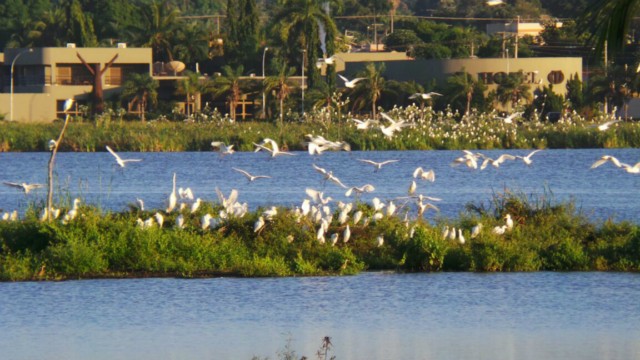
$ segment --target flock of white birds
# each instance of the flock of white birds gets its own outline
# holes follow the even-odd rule
[[[325,244],[327,234],[332,245],[341,240],[346,243],[351,238],[351,226],[365,226],[387,216],[399,216],[403,214],[407,225],[409,213],[416,214],[416,218],[421,218],[429,209],[439,211],[435,203],[442,199],[416,193],[420,181],[435,182],[435,171],[417,167],[413,172],[406,196],[384,202],[376,197],[371,200],[372,215],[367,217],[350,202],[334,201],[322,191],[307,188],[305,192],[307,196],[300,205],[290,210],[298,222],[307,217],[316,227],[316,239]],[[166,208],[145,219],[137,218],[138,226],[146,229],[154,226],[165,227],[164,216],[175,211],[179,212],[173,227],[183,228],[187,225],[185,216],[197,212],[203,200],[195,197],[190,188],[177,188],[175,172],[172,181],[172,189],[166,200]],[[234,188],[227,197],[220,190],[216,189],[218,200],[223,209],[217,215],[207,214],[201,216],[198,226],[203,230],[209,229],[232,217],[243,217],[248,213],[249,205],[238,201],[238,191]],[[463,150],[462,155],[452,161],[451,166],[463,165],[469,168],[483,170],[490,165],[495,168],[508,161],[521,160],[527,167],[533,163],[533,156],[542,150],[537,149],[523,157],[504,153],[495,159],[478,152]],[[313,169],[322,176],[323,184],[329,182],[346,190],[345,197],[355,196],[357,204],[360,195],[374,192],[375,188],[371,183],[360,186],[346,186],[331,170],[312,164]],[[323,136],[306,135],[307,147],[309,155],[320,155],[325,151],[350,151],[349,143],[326,140]],[[281,150],[276,141],[265,137],[262,142],[253,144],[256,152],[267,152],[270,157],[293,156],[297,154]],[[604,155],[592,164],[592,169],[609,162],[629,173],[640,173],[640,161],[634,165],[627,164],[610,155]],[[254,232],[258,233],[278,214],[278,207],[272,206],[262,212],[254,226]],[[446,226],[441,234],[444,239],[456,240],[461,244],[466,243],[465,229]],[[381,114],[391,125],[379,125],[382,132],[389,137],[408,125],[402,120],[395,121],[385,114]],[[490,229],[493,234],[501,235],[512,230],[515,224],[510,214],[505,214],[503,224]],[[71,208],[64,213],[61,220],[64,225],[75,219],[79,213],[81,200],[76,198]],[[356,160],[372,166],[375,173],[399,161],[393,158],[379,162],[366,159]],[[233,146],[214,140],[211,145],[222,157],[234,154]],[[142,159],[124,159],[107,145],[106,150],[113,156],[117,165],[123,168],[130,163],[142,162]],[[20,190],[26,194],[45,185],[13,182],[3,183]],[[246,170],[234,167],[233,170],[244,176],[251,183],[272,176],[252,174]],[[60,218],[62,210],[54,208],[42,210],[41,220]],[[7,221],[19,220],[17,211],[1,213],[0,219]],[[472,240],[481,233],[483,226],[479,223],[467,231]],[[365,121],[354,120],[358,129],[366,130],[374,123],[369,120]],[[138,209],[145,211],[143,199],[136,199]],[[380,234],[375,241],[381,247],[384,243],[384,237]],[[333,232],[329,234],[331,223],[338,223]],[[602,124],[606,130],[616,122]],[[335,202],[337,208],[331,208]]]

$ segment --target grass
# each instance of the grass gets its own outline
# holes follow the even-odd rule
[[[334,245],[328,240],[330,234],[343,232],[346,224],[338,224],[336,211],[329,224],[325,244],[316,239],[318,224],[309,216],[302,216],[295,209],[278,208],[278,212],[260,231],[254,232],[254,223],[264,210],[260,209],[242,216],[223,219],[214,214],[215,226],[203,231],[200,218],[206,213],[219,214],[222,207],[217,204],[206,203],[194,215],[183,209],[185,228],[173,226],[179,213],[164,214],[164,225],[141,229],[136,220],[152,217],[156,211],[141,211],[135,208],[117,213],[103,212],[93,206],[80,206],[81,215],[66,225],[59,221],[43,222],[38,219],[38,208],[30,209],[24,219],[16,221],[0,221],[0,281],[55,280],[100,277],[177,276],[184,277],[217,276],[302,276],[355,274],[366,269],[381,269],[408,272],[459,271],[491,272],[496,271],[640,271],[640,233],[637,223],[606,221],[594,224],[570,202],[557,203],[550,192],[537,196],[505,191],[486,204],[469,204],[466,211],[456,219],[438,219],[432,223],[421,219],[403,220],[404,214],[383,217],[368,224],[348,222],[352,235],[347,243],[339,241]],[[461,229],[467,241],[461,245],[457,240],[443,239],[441,234],[444,225]],[[514,228],[502,235],[492,234],[492,228],[503,224],[507,212],[515,221]],[[485,227],[478,237],[471,239],[469,229],[480,221]],[[367,217],[374,213],[371,206],[361,203],[353,210],[364,209]],[[382,235],[385,243],[380,247],[376,239]]]
[[[447,111],[435,111],[428,107],[421,109],[415,106],[403,108],[395,108],[387,111],[391,117],[405,120],[413,125],[388,140],[376,127],[365,131],[357,130],[351,114],[326,113],[326,109],[313,110],[306,114],[304,120],[291,113],[282,128],[271,122],[242,121],[234,122],[219,114],[189,122],[168,121],[164,117],[143,123],[138,121],[85,121],[77,117],[70,125],[60,151],[103,151],[106,145],[122,151],[210,151],[212,139],[235,145],[235,150],[252,151],[254,143],[266,137],[272,138],[289,150],[305,149],[304,134],[321,135],[329,139],[347,141],[354,150],[414,150],[447,149],[589,148],[640,147],[640,122],[621,122],[608,131],[602,132],[592,126],[612,118],[602,115],[588,120],[574,113],[565,114],[559,121],[552,123],[536,117],[529,119],[518,119],[518,123],[508,124],[497,118],[498,112],[484,113],[474,112],[467,116]],[[62,124],[24,124],[0,121],[0,151],[47,151],[49,139],[55,138]]]

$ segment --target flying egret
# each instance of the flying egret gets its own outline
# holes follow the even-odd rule
[[[388,115],[382,112],[381,111],[380,115],[391,123],[387,126],[380,125],[380,129],[383,134],[388,138],[392,138],[395,132],[399,131],[404,127],[412,126],[408,123],[403,120],[397,121],[393,119]]]
[[[194,198],[193,192],[192,191],[190,187],[184,188],[180,187],[178,190],[178,194],[180,199],[183,200],[185,199],[189,200],[193,200]]]
[[[508,124],[512,124],[516,117],[523,115],[523,112],[515,112],[505,117],[502,117],[496,116],[496,118],[501,119],[502,119],[504,123]]]
[[[115,158],[117,163],[119,166],[124,168],[127,162],[139,162],[143,160],[141,159],[123,159],[107,145],[106,148],[108,152],[112,154]]]
[[[357,159],[358,161],[369,164],[374,166],[374,172],[378,172],[382,167],[383,166],[392,163],[398,162],[400,160],[386,160],[381,162],[377,162],[372,160],[364,159]]]
[[[419,99],[424,100],[428,100],[433,98],[433,96],[442,96],[442,94],[435,92],[430,92],[426,93],[415,93],[408,97],[412,100]]]
[[[484,170],[490,163],[494,168],[499,168],[500,164],[501,164],[507,160],[515,160],[517,157],[513,155],[507,154],[501,154],[497,159],[493,159],[485,156],[483,161],[480,167],[481,170]]]
[[[253,151],[256,152],[263,150],[268,151],[271,155],[271,157],[275,157],[281,155],[296,155],[294,154],[289,152],[281,151],[277,143],[273,140],[269,138],[265,138],[260,144],[253,143],[253,145],[257,148]],[[270,147],[264,146],[268,144],[272,147]]]
[[[618,159],[613,156],[607,155],[605,155],[591,165],[591,169],[597,168],[598,167],[609,161],[613,163],[616,167],[622,167],[621,163]]]
[[[531,165],[532,163],[531,157],[536,153],[542,150],[540,149],[536,149],[538,150],[534,150],[527,155],[525,156],[516,156],[516,158],[518,158],[522,160],[526,165]]]
[[[322,174],[323,174],[325,182],[326,181],[328,180],[342,187],[346,189],[350,188],[348,187],[341,182],[340,179],[333,175],[332,171],[329,171],[314,164],[312,164],[315,170]]]
[[[366,79],[364,78],[360,78],[360,77],[350,80],[347,78],[339,74],[338,75],[344,82],[345,87],[350,88],[350,89],[354,88],[359,81],[364,80]]]
[[[305,192],[315,203],[325,205],[331,201],[333,199],[330,197],[324,197],[324,193],[310,188],[305,188]]]
[[[233,149],[234,145],[232,144],[227,146],[224,142],[218,141],[213,141],[212,140],[211,145],[214,149],[217,149],[221,156],[234,154],[235,150]]]
[[[352,187],[348,189],[345,193],[345,196],[349,197],[352,193],[353,192],[354,192],[358,195],[365,193],[373,192],[376,188],[372,185],[370,184],[366,184],[360,187]]]
[[[627,173],[631,173],[635,174],[640,173],[640,161],[632,166],[628,164],[622,163],[621,162],[621,166]]]
[[[271,176],[263,175],[253,175],[246,171],[238,168],[232,168],[232,169],[244,175],[248,180],[248,182],[252,182],[256,180],[256,179],[265,178],[271,178]]]
[[[354,118],[350,119],[356,123],[356,129],[361,130],[367,130],[373,126],[373,125],[377,125],[379,123],[376,121],[371,119],[361,120]]]
[[[502,0],[487,0],[486,3],[486,5],[491,6],[495,6],[503,4],[505,2]]]
[[[413,173],[413,177],[417,179],[428,180],[426,181],[434,182],[435,180],[435,172],[432,170],[425,171],[422,167],[419,167],[415,169]]]
[[[26,194],[30,194],[28,193],[35,189],[44,187],[44,184],[40,184],[36,183],[30,184],[24,182],[20,183],[10,182],[3,182],[5,185],[19,189],[20,189]]]

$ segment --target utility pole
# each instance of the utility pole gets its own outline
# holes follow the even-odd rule
[[[519,27],[520,17],[518,14],[517,19],[515,33],[515,45],[514,58],[517,59],[518,57],[518,52],[519,34]]]

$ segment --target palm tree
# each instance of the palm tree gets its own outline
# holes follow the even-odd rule
[[[148,73],[135,73],[130,75],[128,79],[124,82],[121,97],[124,99],[128,99],[129,103],[128,107],[130,111],[137,102],[139,110],[140,108],[141,121],[145,122],[145,112],[148,102],[155,105],[157,102],[157,97],[158,93],[157,90],[159,85],[157,81],[151,77]]]
[[[463,71],[455,74],[447,78],[444,92],[447,102],[459,108],[461,104],[465,104],[465,114],[469,114],[474,96],[474,94],[483,94],[485,86],[479,82],[470,74],[463,70]]]
[[[283,63],[279,70],[277,75],[268,77],[265,80],[265,87],[267,92],[276,91],[280,109],[280,120],[281,126],[284,122],[284,102],[292,91],[294,86],[290,78],[295,74],[295,68],[287,66],[286,62]]]
[[[229,104],[231,117],[235,122],[236,118],[236,107],[242,96],[243,90],[240,79],[244,70],[243,64],[234,69],[228,65],[222,66],[222,75],[214,79],[214,88],[213,92],[215,96],[226,95]]]
[[[382,76],[385,69],[384,63],[380,63],[377,67],[374,63],[368,63],[363,71],[357,74],[357,77],[361,77],[365,79],[358,82],[350,95],[354,98],[353,104],[353,108],[359,110],[364,108],[371,105],[372,117],[376,119],[376,111],[377,103],[385,87],[385,80]]]
[[[204,27],[200,23],[195,21],[184,25],[178,29],[175,34],[175,44],[172,49],[172,53],[174,57],[185,63],[194,63],[200,61],[204,61],[208,59],[208,47],[209,35]]]
[[[132,43],[137,46],[148,47],[152,47],[154,61],[173,61],[173,52],[172,54],[174,32],[177,27],[179,20],[179,10],[168,2],[164,1],[154,0],[150,5],[140,7],[140,21],[128,28],[127,33]]]
[[[177,94],[185,96],[185,112],[188,117],[189,115],[189,106],[192,99],[194,104],[194,113],[200,109],[200,102],[202,94],[208,91],[209,87],[206,81],[200,79],[200,74],[195,72],[187,71],[184,78],[179,82],[176,91]]]
[[[600,53],[605,43],[610,50],[617,51],[622,49],[626,42],[626,36],[628,33],[632,22],[640,9],[640,0],[599,0],[589,8],[591,10],[582,16],[580,24],[583,29],[590,29],[596,42],[598,49],[596,53]]]
[[[504,77],[498,86],[497,91],[497,99],[503,104],[511,103],[511,107],[515,107],[518,102],[522,99],[529,101],[531,100],[532,96],[529,90],[530,85],[525,82],[525,77],[524,72],[520,71],[515,73],[510,73]]]
[[[334,10],[340,8],[340,2],[336,0],[282,0],[280,9],[273,18],[274,33],[282,44],[289,62],[295,64],[301,64],[303,55],[299,51],[305,50],[308,61],[300,66],[306,65],[305,72],[309,78],[308,85],[313,88],[319,79],[319,72],[315,64],[317,59],[322,56],[329,56],[333,54],[335,41],[338,31],[334,21],[326,9],[330,7]]]

